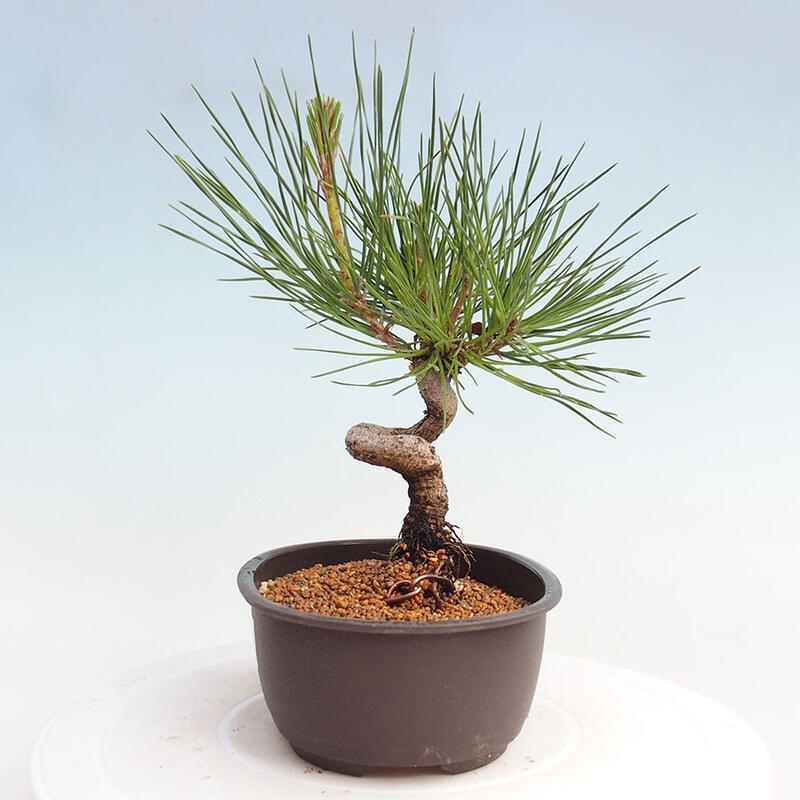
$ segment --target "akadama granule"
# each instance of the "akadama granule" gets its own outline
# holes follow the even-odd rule
[[[326,566],[319,564],[263,582],[259,587],[261,594],[268,599],[299,610],[328,615],[373,620],[436,622],[497,614],[521,608],[528,604],[526,600],[511,596],[499,588],[492,587],[468,577],[456,580],[456,591],[445,597],[439,593],[434,581],[422,583],[423,593],[396,604],[387,603],[387,594],[394,583],[400,580],[412,580],[420,573],[406,560],[365,559]]]

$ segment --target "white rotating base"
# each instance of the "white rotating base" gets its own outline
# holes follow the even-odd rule
[[[769,792],[769,764],[765,746],[749,726],[725,708],[691,691],[638,673],[570,657],[546,654],[532,711],[520,735],[499,759],[473,772],[449,776],[437,770],[382,771],[359,778],[324,771],[301,760],[277,732],[260,694],[253,647],[249,646],[206,649],[144,667],[77,698],[54,717],[39,736],[31,755],[30,776],[38,800],[290,800],[352,798],[426,797],[445,792],[460,800],[495,797],[570,800],[609,796],[619,800],[767,800]]]

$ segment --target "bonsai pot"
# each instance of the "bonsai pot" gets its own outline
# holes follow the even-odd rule
[[[252,608],[259,675],[266,703],[278,730],[302,758],[325,769],[356,775],[380,768],[438,767],[451,774],[473,769],[496,759],[520,731],[532,703],[542,655],[546,614],[561,597],[561,584],[548,569],[524,557],[494,548],[470,546],[476,559],[470,576],[530,601],[520,610],[489,616],[435,623],[360,620],[299,611],[265,599],[257,590],[261,582],[315,564],[334,564],[386,555],[394,539],[310,543],[272,550],[251,559],[239,570],[239,589]]]

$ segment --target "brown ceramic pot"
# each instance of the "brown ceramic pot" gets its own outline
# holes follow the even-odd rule
[[[542,656],[546,614],[561,598],[561,584],[549,570],[527,558],[497,549],[470,545],[476,559],[471,576],[531,602],[523,609],[491,616],[435,623],[374,621],[327,616],[295,610],[265,599],[256,588],[262,581],[319,563],[334,564],[386,554],[394,541],[385,539],[310,543],[268,551],[248,561],[238,573],[239,589],[252,608],[259,673],[265,699],[277,728],[301,757],[322,768],[357,775],[382,767],[438,767],[447,772],[463,772],[495,760],[520,731],[531,705]]]

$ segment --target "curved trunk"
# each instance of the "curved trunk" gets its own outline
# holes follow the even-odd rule
[[[417,386],[426,406],[424,417],[408,428],[390,428],[370,423],[358,423],[347,432],[345,443],[348,451],[355,459],[368,463],[389,468],[402,475],[408,484],[410,504],[400,532],[400,541],[415,563],[423,562],[425,555],[444,549],[450,565],[446,572],[458,572],[461,565],[454,564],[456,553],[462,562],[468,563],[468,554],[455,537],[452,526],[447,522],[448,500],[441,462],[432,444],[450,424],[455,416],[458,406],[457,397],[449,381],[443,382],[439,372],[431,368],[418,382]]]

